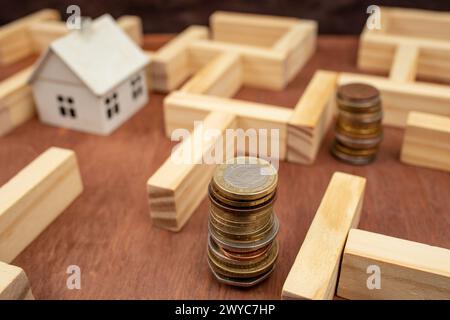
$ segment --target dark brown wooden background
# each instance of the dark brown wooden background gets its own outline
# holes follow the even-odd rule
[[[35,118],[0,139],[0,185],[4,183],[48,147],[55,146],[73,149],[77,154],[85,188],[83,194],[42,233],[13,263],[25,269],[37,299],[240,299],[279,298],[282,286],[299,249],[332,175],[337,170],[366,177],[368,181],[360,228],[450,249],[450,173],[404,165],[398,159],[404,131],[385,127],[385,137],[377,162],[363,167],[355,167],[337,162],[328,152],[333,138],[331,129],[324,142],[314,165],[304,166],[281,162],[279,174],[279,196],[275,207],[281,223],[279,236],[280,248],[279,262],[275,271],[267,281],[251,289],[240,289],[218,284],[208,270],[206,255],[208,204],[205,199],[183,230],[177,234],[153,227],[148,212],[146,181],[170,154],[172,144],[164,135],[162,105],[163,94],[151,94],[151,102],[124,125],[107,138],[43,125]],[[356,71],[357,37],[327,37],[323,36],[319,39],[317,53],[283,93],[245,88],[238,93],[238,98],[290,107],[294,106],[314,72],[318,68],[342,71]],[[82,274],[82,290],[68,290],[66,286],[66,270],[69,265],[80,265]],[[146,47],[153,50],[166,41],[168,37],[154,36],[146,38]],[[33,61],[28,59],[12,67],[0,70],[1,79]]]
[[[313,19],[319,21],[319,30],[321,34],[359,34],[368,16],[366,10],[369,5],[392,6],[429,9],[450,11],[450,1],[440,0],[380,0],[376,1],[370,0],[237,0],[124,0],[120,1],[100,0],[0,0],[1,5],[0,16],[0,25],[18,18],[42,8],[50,7],[59,10],[63,18],[67,18],[66,10],[69,5],[75,4],[80,6],[82,15],[94,18],[107,12],[116,17],[127,14],[139,15],[143,20],[145,33],[157,33],[180,32],[188,26],[194,24],[207,25],[210,14],[217,10],[221,10],[267,14],[285,16],[291,16],[308,19]]]

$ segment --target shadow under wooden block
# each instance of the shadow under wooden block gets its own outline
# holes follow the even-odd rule
[[[58,10],[44,9],[37,12],[10,23],[4,26],[0,27],[0,65],[7,65],[13,63],[34,53],[34,47],[29,32],[30,25],[37,22],[61,20]]]
[[[450,299],[450,250],[423,244],[356,229],[351,229],[345,247],[339,280],[337,295],[347,299],[402,299],[413,300]],[[370,281],[369,277],[379,277],[379,287],[371,287],[378,284],[376,280]]]
[[[212,112],[205,118],[202,126],[196,128],[188,138],[183,139],[183,141],[166,161],[149,179],[147,183],[147,188],[149,199],[150,215],[155,226],[161,227],[173,231],[179,231],[184,225],[207,194],[208,185],[216,165],[204,162],[207,157],[223,152],[220,158],[225,159],[228,155],[235,156],[228,150],[234,146],[234,141],[222,138],[226,129],[235,127],[235,116],[224,112]],[[207,129],[216,130],[206,136],[204,134]]]
[[[360,82],[372,85],[378,89],[381,93],[384,114],[383,123],[390,126],[403,127],[406,125],[407,116],[410,111],[417,111],[446,116],[450,116],[450,86],[434,84],[422,82],[409,82],[407,83],[395,81],[384,77],[347,73],[340,73],[338,79],[338,85],[342,85],[355,82]]]
[[[410,112],[407,121],[401,153],[401,161],[409,164],[448,171],[450,172],[450,117],[447,117],[424,113],[416,112]]]
[[[1,136],[9,132],[16,127],[33,117],[35,113],[35,105],[30,86],[28,86],[27,81],[33,69],[33,66],[31,66],[0,82],[0,136]]]
[[[314,75],[296,106],[288,124],[287,149],[287,161],[302,164],[311,164],[314,162],[323,138],[329,127],[335,111],[335,95],[337,79],[337,73],[333,72],[319,70]]]
[[[25,273],[21,268],[11,265],[4,263],[0,261],[0,300],[34,300],[34,299],[28,279]]]
[[[43,153],[0,188],[0,261],[10,262],[24,249],[60,214],[64,211],[81,192],[83,188],[75,154],[70,150],[53,147]]]
[[[338,272],[345,243],[349,230],[358,225],[362,207],[366,182],[365,178],[337,172],[333,176],[314,218],[299,252],[283,286],[282,299],[312,299],[316,300],[333,299],[338,279]]]

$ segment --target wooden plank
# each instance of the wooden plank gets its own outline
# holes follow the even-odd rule
[[[287,149],[287,161],[303,164],[312,164],[316,157],[322,140],[328,129],[335,112],[335,95],[337,79],[337,73],[328,71],[318,70],[314,75],[296,106],[288,124]]]
[[[228,52],[221,54],[196,73],[179,91],[200,94],[204,94],[223,97],[231,97],[235,95],[242,85],[242,67],[239,55],[231,52]]]
[[[405,82],[413,82],[416,76],[418,63],[419,54],[419,50],[417,46],[411,45],[401,45],[397,47],[392,67],[391,68],[389,78],[394,81]]]
[[[286,63],[285,76],[286,82],[290,82],[303,67],[315,51],[316,45],[317,31],[318,27],[316,21],[302,21],[294,26],[286,33],[274,44],[273,49],[278,52],[282,52],[286,58]]]
[[[367,31],[362,33],[360,40],[360,46],[358,52],[358,67],[363,70],[389,73],[391,66],[393,62],[397,46],[402,45],[419,47],[420,52],[420,56],[417,67],[417,76],[436,80],[450,82],[450,42],[432,39],[428,39],[411,36],[401,36],[397,35],[380,33],[372,31]]]
[[[147,65],[145,70],[146,76],[147,89],[150,90],[152,90],[152,63],[154,55],[154,52],[150,51],[144,51],[144,52],[150,59],[150,63]]]
[[[401,161],[409,164],[448,171],[450,172],[450,117],[447,117],[424,113],[416,112],[411,112],[408,117],[401,153]]]
[[[191,26],[181,33],[174,39],[158,50],[153,57],[152,68],[152,75],[153,89],[159,91],[168,92],[174,90],[192,74],[192,70],[191,66],[189,53],[187,49],[189,44],[198,39],[206,39],[208,36],[208,30],[206,27],[198,26]]]
[[[420,82],[408,83],[399,83],[383,77],[346,73],[340,73],[338,80],[339,85],[355,82],[363,82],[374,86],[380,90],[384,113],[384,124],[403,128],[406,124],[407,116],[410,111],[417,111],[446,116],[450,116],[450,86]]]
[[[61,21],[37,21],[30,24],[28,30],[32,43],[34,52],[39,54],[46,50],[51,43],[57,39],[68,34],[70,30],[67,27],[65,22]],[[143,37],[142,28],[142,23],[140,18],[136,16],[123,16],[117,19],[118,25],[124,30],[137,45],[141,46]]]
[[[0,65],[7,65],[15,62],[33,53],[33,46],[27,30],[31,24],[38,21],[59,20],[60,16],[58,10],[44,9],[3,26],[0,29]]]
[[[358,226],[363,201],[366,182],[365,178],[337,172],[333,176],[298,254],[285,282],[282,291],[282,299],[333,299],[337,282],[339,266],[346,239],[350,228]]]
[[[60,213],[66,209],[81,192],[83,188],[75,154],[70,150],[52,147],[43,153],[0,188],[0,261],[10,262],[38,236]]]
[[[125,15],[118,18],[117,21],[118,24],[138,46],[142,46],[143,40],[143,30],[142,21],[140,17],[138,16],[129,15]]]
[[[412,35],[416,37],[441,40],[450,41],[450,13],[427,10],[389,7],[381,7],[382,15],[387,15],[389,20],[388,28],[386,30],[387,33],[396,35],[411,36]]]
[[[348,299],[364,299],[415,300],[419,299],[432,300],[450,299],[450,250],[361,230],[351,229],[345,247],[337,292],[338,296]],[[368,284],[368,279],[373,273],[367,271],[370,266],[378,266],[380,273],[380,287],[369,289]]]
[[[243,72],[243,83],[248,86],[257,88],[279,90],[283,89],[287,84],[285,77],[286,72],[285,55],[276,51],[252,46],[228,43],[216,41],[204,40],[199,40],[192,43],[189,47],[189,51],[191,59],[191,65],[193,70],[197,70],[205,65],[220,54],[224,52],[232,52],[240,55],[242,60]]]
[[[30,24],[29,29],[29,33],[32,43],[34,52],[39,54],[47,49],[51,42],[65,35],[69,32],[65,23],[61,21],[38,21]]]
[[[24,270],[18,267],[4,263],[0,261],[0,300],[34,300],[31,290],[29,282]]]
[[[211,154],[212,150],[225,150],[223,155],[230,154],[228,150],[235,141],[221,141],[220,138],[227,128],[233,128],[235,124],[235,115],[219,112],[212,112],[205,119],[202,127],[197,127],[189,138],[185,139],[172,155],[149,179],[147,183],[147,189],[149,197],[150,213],[154,225],[173,231],[179,231],[188,220],[207,193],[207,188],[216,165],[203,162],[205,154]],[[192,155],[187,160],[180,163],[172,159],[181,159],[186,153],[189,149]],[[207,136],[211,139],[207,139],[203,131],[210,129],[217,130],[214,134]]]
[[[275,106],[232,99],[186,93],[175,91],[166,97],[164,101],[164,116],[166,132],[168,137],[175,128],[186,128],[191,130],[194,121],[204,119],[210,112],[215,111],[226,113],[233,113],[237,118],[237,127],[245,131],[249,129],[259,130],[265,128],[270,136],[270,130],[274,129],[278,131],[279,136],[277,141],[272,141],[271,137],[261,136],[259,137],[266,139],[269,146],[274,146],[275,142],[279,144],[279,149],[273,151],[278,153],[278,155],[270,153],[271,156],[284,160],[286,155],[287,124],[292,115],[293,110]]]
[[[217,11],[210,16],[210,24],[212,32],[212,38],[216,41],[228,42],[238,44],[242,44],[269,48],[275,44],[290,28],[297,24],[300,20],[296,18],[280,17],[264,15],[237,13],[231,12]]]
[[[1,136],[9,132],[16,127],[33,117],[35,113],[35,109],[34,100],[32,96],[31,88],[26,84],[34,66],[30,66],[8,78],[0,83],[0,136]]]

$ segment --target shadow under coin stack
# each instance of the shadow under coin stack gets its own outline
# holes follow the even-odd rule
[[[278,254],[278,244],[275,238],[279,228],[279,223],[273,209],[276,196],[277,180],[277,173],[274,167],[266,160],[250,157],[239,157],[229,160],[224,164],[218,166],[209,186],[210,210],[209,220],[208,255],[208,262],[211,270],[219,282],[231,285],[248,287],[256,284],[267,278],[274,269]]]
[[[383,115],[379,91],[372,86],[360,83],[353,83],[338,87],[337,96],[338,116],[335,131],[335,135],[336,139],[331,150],[333,155],[340,160],[355,165],[363,165],[372,162],[376,157],[383,136],[382,129],[382,119]]]

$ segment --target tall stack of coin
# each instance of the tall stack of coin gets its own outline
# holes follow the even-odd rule
[[[340,86],[337,91],[337,104],[339,111],[335,131],[335,142],[332,148],[332,154],[338,159],[351,164],[360,165],[367,164],[373,161],[376,157],[383,136],[382,129],[382,108],[379,91],[372,86],[361,83],[352,83],[346,85]]]
[[[208,256],[208,262],[211,270],[218,281],[231,285],[248,287],[256,284],[267,278],[274,268],[278,255],[278,244],[276,238],[279,227],[279,223],[273,209],[276,196],[277,182],[277,173],[274,167],[268,162],[262,159],[251,157],[239,157],[229,160],[224,164],[218,166],[209,185],[210,213],[209,217]]]

